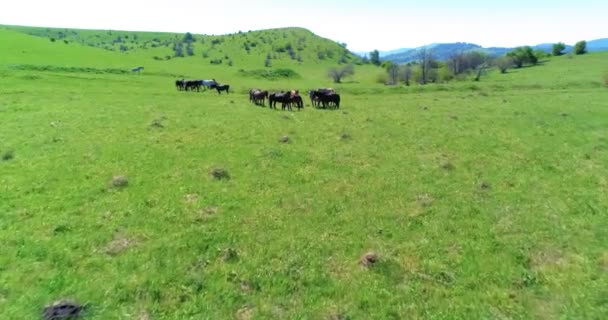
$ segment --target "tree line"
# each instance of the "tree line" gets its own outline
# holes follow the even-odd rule
[[[439,61],[435,56],[431,48],[422,48],[417,51],[415,60],[405,64],[397,64],[390,61],[382,61],[378,50],[371,51],[368,57],[363,58],[365,62],[381,67],[387,72],[377,80],[390,86],[402,83],[408,86],[414,83],[423,84],[454,80],[461,80],[472,76],[474,81],[479,81],[489,68],[496,67],[501,73],[505,73],[512,68],[519,68],[538,65],[541,61],[551,55],[558,56],[564,54],[566,47],[565,43],[560,42],[553,45],[551,54],[544,51],[527,46],[518,47],[499,57],[492,57],[482,51],[477,50],[452,53],[446,61]],[[573,48],[572,53],[578,55],[585,54],[587,50],[585,41],[578,41]],[[337,69],[330,69],[330,75],[337,83],[341,79],[333,76]],[[352,69],[346,75],[352,74]]]

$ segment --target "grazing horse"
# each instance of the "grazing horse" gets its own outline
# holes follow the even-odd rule
[[[215,79],[211,79],[213,80],[200,80],[200,84],[206,88],[207,89],[211,89],[216,85],[218,84]]]
[[[194,91],[196,89],[197,92],[200,91],[201,85],[199,80],[188,80],[186,81],[185,82],[185,88],[186,92],[188,90]]]
[[[250,102],[254,102],[253,95],[255,92],[260,92],[263,90],[259,89],[253,89],[249,90],[249,98]]]
[[[269,101],[270,107],[276,109],[276,103],[279,102],[282,104],[282,110],[285,110],[286,108],[291,111],[292,109],[292,105],[295,104],[299,111],[303,107],[303,103],[302,99],[299,95],[298,91],[291,90],[293,91],[287,92],[282,91],[279,93],[274,93],[269,96]]]
[[[137,66],[139,67],[132,68],[131,71],[134,72],[141,73],[139,72],[145,68],[142,66]]]
[[[177,80],[175,81],[175,85],[178,91],[182,91],[185,90],[185,80],[183,79],[179,80]]]
[[[250,93],[250,101],[251,101],[257,105],[261,105],[260,104],[264,106],[265,102],[265,99],[269,98],[269,94],[268,91],[254,90],[253,89]]]
[[[330,107],[335,108],[339,108],[340,102],[340,95],[336,93],[333,89],[320,89],[316,90],[310,90],[309,95],[313,104],[317,107],[321,107],[325,108]]]
[[[211,87],[211,88],[215,88],[217,90],[218,94],[221,94],[222,91],[226,91],[227,95],[229,92],[229,90],[230,86],[226,84],[221,85],[223,84],[216,83],[216,84]]]

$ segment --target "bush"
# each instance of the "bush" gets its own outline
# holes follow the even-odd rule
[[[240,69],[239,73],[244,76],[252,77],[257,78],[262,78],[270,80],[285,79],[296,78],[300,78],[300,75],[292,69],[282,68],[278,68],[280,69],[270,70],[260,69],[248,71]]]
[[[554,56],[558,56],[562,55],[564,50],[566,49],[566,45],[562,42],[557,42],[559,43],[553,44],[552,49],[552,55]]]
[[[495,64],[502,74],[505,74],[509,68],[511,68],[513,66],[513,62],[512,58],[505,56],[504,56],[496,59],[494,63],[496,63]]]

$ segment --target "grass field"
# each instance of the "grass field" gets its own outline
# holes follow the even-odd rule
[[[514,70],[503,76],[493,71],[481,81],[407,87],[387,87],[374,82],[381,70],[371,66],[356,66],[356,75],[341,85],[331,84],[324,74],[330,62],[288,65],[301,77],[276,81],[240,77],[236,67],[196,64],[194,58],[155,61],[144,52],[127,54],[46,39],[0,29],[0,319],[37,319],[43,307],[66,297],[87,305],[85,319],[601,319],[608,313],[608,93],[601,77],[608,68],[608,53],[550,59],[541,66]],[[280,112],[250,105],[245,92],[252,87],[301,90],[332,85],[343,95],[340,110],[315,110],[308,103],[302,112]],[[230,83],[236,90],[231,94],[177,92],[174,87],[175,76],[200,74]],[[359,261],[369,251],[377,253],[379,261],[366,268]],[[147,67],[141,75],[114,73],[140,64]],[[125,176],[129,183],[121,188],[111,185],[114,176]],[[218,180],[210,172],[222,168],[229,176]],[[255,60],[242,66],[247,70],[261,68]]]

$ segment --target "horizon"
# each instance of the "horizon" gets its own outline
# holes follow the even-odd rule
[[[484,47],[512,47],[561,42],[571,45],[578,41],[605,38],[605,23],[602,16],[608,9],[608,4],[601,1],[589,0],[585,6],[572,4],[568,1],[553,1],[541,0],[531,5],[521,0],[512,1],[507,7],[496,4],[489,4],[476,0],[464,0],[457,5],[444,1],[433,1],[420,5],[412,1],[380,0],[372,4],[360,0],[325,2],[317,0],[308,1],[306,5],[298,3],[288,4],[275,0],[251,2],[245,4],[232,0],[228,0],[217,6],[198,1],[184,0],[177,6],[156,0],[148,1],[138,0],[124,3],[114,0],[86,4],[73,0],[59,0],[52,3],[28,0],[9,4],[0,14],[0,24],[39,27],[58,28],[183,33],[218,35],[260,30],[293,27],[305,28],[318,35],[336,42],[346,43],[349,50],[356,53],[364,53],[376,50],[383,52],[418,47],[434,43],[447,43],[462,42],[478,44]],[[420,24],[428,28],[422,31],[401,33],[396,30],[420,30]],[[139,7],[146,7],[145,13]],[[552,10],[544,9],[550,5]]]

